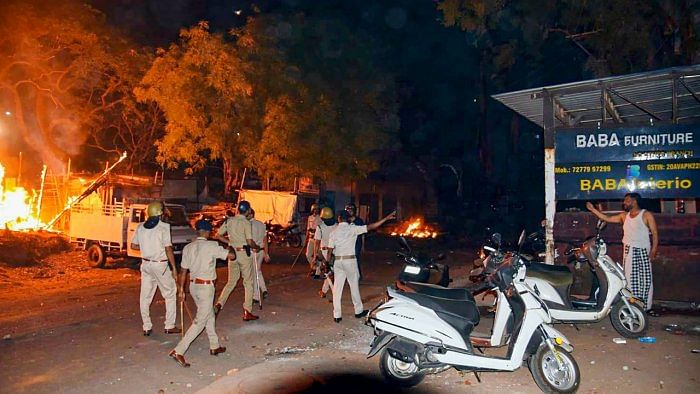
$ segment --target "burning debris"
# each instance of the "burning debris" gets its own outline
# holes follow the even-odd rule
[[[423,218],[412,218],[407,221],[403,223],[398,225],[395,230],[390,234],[393,236],[404,236],[416,238],[436,238],[439,234],[437,230],[433,227],[423,223]]]
[[[37,193],[33,190],[31,194],[23,187],[15,186],[5,187],[5,168],[0,162],[0,228],[5,228],[16,231],[36,229],[44,226],[39,219],[37,213],[38,205]]]

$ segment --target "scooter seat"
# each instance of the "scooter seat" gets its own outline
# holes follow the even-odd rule
[[[470,292],[464,290],[466,294],[459,295],[465,299],[458,299],[444,298],[427,294],[422,292],[414,292],[406,291],[402,294],[415,301],[420,305],[433,310],[442,319],[457,330],[468,345],[469,343],[469,337],[474,327],[478,325],[480,318],[479,312],[474,299]],[[451,291],[443,293],[451,296],[452,290],[461,290],[463,289],[440,289]],[[457,292],[452,296],[457,296]]]
[[[404,282],[404,286],[418,293],[424,294],[432,297],[436,297],[448,300],[463,301],[474,301],[474,298],[470,291],[466,289],[456,288],[447,288],[435,285],[416,282]]]
[[[571,285],[573,282],[573,274],[568,267],[533,262],[527,269],[527,276],[529,277],[538,278],[548,282],[554,286],[559,287]]]

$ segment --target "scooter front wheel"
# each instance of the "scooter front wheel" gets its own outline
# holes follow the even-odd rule
[[[572,393],[577,391],[580,383],[580,372],[577,364],[574,358],[565,350],[559,346],[553,345],[557,355],[554,354],[546,344],[542,343],[536,353],[529,358],[528,365],[534,380],[540,389],[546,393]]]
[[[386,381],[401,387],[406,388],[414,386],[418,384],[423,380],[425,376],[419,369],[415,363],[407,363],[392,357],[389,353],[388,349],[385,348],[382,352],[380,359],[380,370]]]
[[[616,331],[626,338],[638,338],[644,336],[647,329],[648,321],[646,313],[641,307],[634,303],[630,302],[629,305],[625,304],[623,300],[621,300],[614,305],[610,313],[611,322]]]

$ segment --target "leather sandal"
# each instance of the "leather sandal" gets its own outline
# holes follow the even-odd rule
[[[217,355],[225,352],[226,351],[226,347],[222,347],[220,346],[216,349],[210,349],[210,355],[214,356],[218,356]]]
[[[176,353],[173,349],[168,355],[172,358],[179,364],[183,367],[188,368],[186,367],[190,367],[190,364],[186,362],[184,356]]]

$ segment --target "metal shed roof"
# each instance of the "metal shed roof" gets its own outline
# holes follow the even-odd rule
[[[553,98],[555,121],[555,127],[582,127],[600,122],[621,124],[646,122],[651,118],[658,122],[688,123],[694,121],[700,121],[700,64],[691,66],[670,68],[648,72],[609,77],[498,94],[492,97],[543,128],[543,108],[544,96],[548,94]]]

